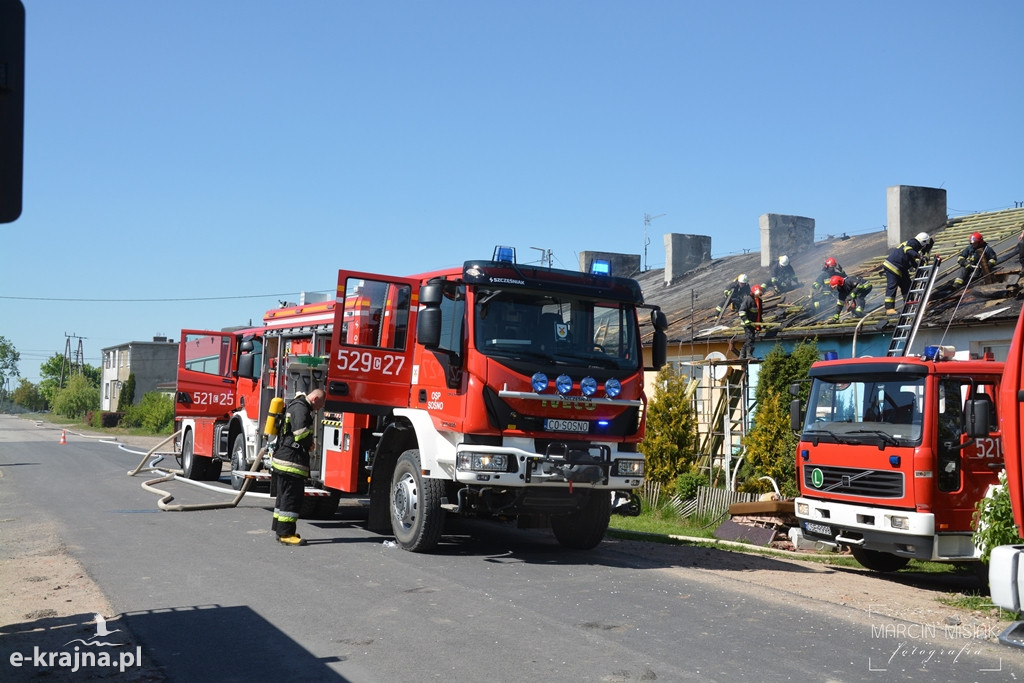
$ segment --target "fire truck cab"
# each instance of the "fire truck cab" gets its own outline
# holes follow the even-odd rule
[[[826,543],[849,546],[854,557],[867,568],[885,572],[901,568],[911,559],[958,562],[975,560],[980,556],[972,541],[974,508],[1004,465],[998,430],[972,439],[967,432],[965,406],[998,394],[1004,364],[990,360],[954,360],[952,347],[928,347],[922,357],[886,357],[818,361],[810,369],[811,389],[805,412],[797,398],[790,409],[794,429],[800,433],[796,462],[800,495],[794,504],[804,537]]]

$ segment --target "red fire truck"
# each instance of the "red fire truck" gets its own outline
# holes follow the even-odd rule
[[[259,430],[271,399],[323,387],[327,395],[310,484],[330,494],[318,513],[331,514],[343,492],[369,498],[369,529],[394,534],[400,546],[423,552],[439,543],[446,514],[510,518],[529,524],[549,524],[560,544],[589,549],[601,541],[610,519],[612,491],[630,495],[643,481],[644,457],[637,447],[643,436],[646,402],[639,312],[648,307],[653,328],[650,369],[666,361],[665,317],[657,307],[645,306],[638,283],[603,272],[582,273],[516,264],[513,249],[501,248],[490,261],[468,261],[461,267],[406,278],[339,270],[336,301],[268,316],[266,328],[225,332],[183,331],[178,391],[183,466],[195,478],[220,473],[219,460],[232,460],[233,472],[247,468],[263,445]]]
[[[888,357],[826,360],[815,363],[810,370],[811,388],[805,414],[797,398],[791,410],[793,429],[801,433],[795,461],[800,492],[794,507],[805,538],[849,546],[854,557],[865,567],[878,571],[895,571],[912,559],[958,562],[975,560],[980,556],[972,541],[974,506],[996,480],[1003,463],[999,431],[991,431],[972,439],[965,431],[965,403],[997,395],[1004,364],[993,360],[955,360],[953,347],[927,347],[922,357]]]

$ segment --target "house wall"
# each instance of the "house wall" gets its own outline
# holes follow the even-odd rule
[[[129,375],[134,373],[136,385],[134,396],[134,404],[138,404],[146,393],[156,391],[161,383],[176,382],[178,344],[173,342],[132,342],[116,347],[110,347],[102,350],[104,362],[101,374],[101,410],[112,411],[117,409],[121,390]]]

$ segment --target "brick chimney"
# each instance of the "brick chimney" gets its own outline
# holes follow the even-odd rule
[[[887,245],[891,249],[921,232],[932,233],[947,223],[947,191],[942,189],[899,185],[888,187],[886,191],[887,199]]]
[[[673,233],[666,233],[664,239],[666,258],[666,263],[664,273],[664,281],[667,286],[687,272],[697,267],[706,261],[711,260],[711,237],[704,235],[692,235]]]
[[[761,238],[761,267],[768,267],[781,255],[791,256],[795,253],[812,247],[814,243],[815,220],[811,218],[776,214],[762,214],[759,219]]]

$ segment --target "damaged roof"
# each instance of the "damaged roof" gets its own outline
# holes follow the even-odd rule
[[[948,325],[961,326],[976,324],[1015,325],[1023,301],[1018,279],[1021,269],[1015,253],[1018,239],[1024,229],[1024,207],[949,219],[944,226],[929,233],[935,242],[930,254],[942,258],[928,307],[921,323],[921,329]],[[835,311],[834,298],[829,298],[815,311],[810,284],[820,274],[826,257],[834,257],[848,275],[864,276],[873,286],[866,300],[863,330],[882,330],[887,318],[882,305],[886,282],[881,266],[889,252],[886,230],[854,236],[830,237],[788,256],[801,284],[798,288],[780,295],[772,292],[763,297],[763,327],[759,339],[807,339],[849,335],[860,320],[845,312],[838,323],[829,322]],[[709,260],[666,285],[663,269],[652,269],[635,276],[643,289],[646,302],[660,306],[669,321],[669,344],[727,342],[743,335],[736,313],[727,308],[719,321],[716,308],[724,302],[725,291],[739,274],[746,273],[751,284],[769,282],[771,269],[762,267],[759,251]],[[952,290],[952,281],[958,273],[957,257],[973,232],[980,232],[997,253],[1000,265],[988,278],[971,282],[967,290]],[[897,307],[902,306],[902,297],[897,293]]]

